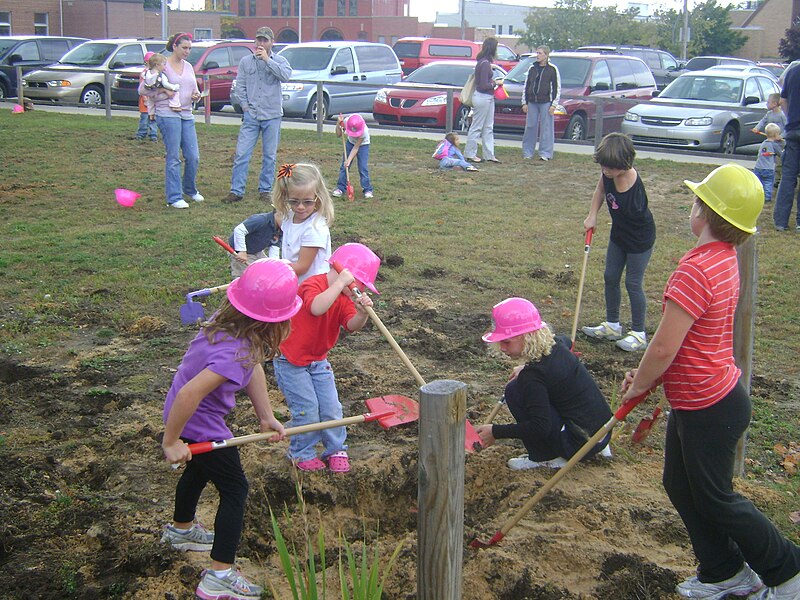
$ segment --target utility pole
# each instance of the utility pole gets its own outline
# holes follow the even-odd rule
[[[465,14],[465,6],[466,0],[460,0],[460,5],[461,27],[461,39],[464,40],[465,38],[466,25]]]
[[[687,52],[689,33],[689,23],[688,0],[683,0],[683,22],[682,35],[681,56],[681,60],[686,61],[687,59]]]
[[[169,36],[168,31],[168,20],[167,16],[168,10],[168,0],[161,0],[161,21],[162,35],[162,39],[167,40]]]

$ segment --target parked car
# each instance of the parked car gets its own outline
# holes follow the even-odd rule
[[[378,124],[391,125],[408,125],[428,127],[450,128],[461,131],[468,129],[470,107],[460,104],[460,93],[470,74],[475,70],[476,61],[440,61],[429,63],[417,69],[401,82],[390,88],[382,88],[376,95],[373,108],[373,115]],[[418,89],[418,87],[432,85],[450,86],[454,88],[453,101],[453,121],[451,126],[446,123],[447,91]],[[506,77],[506,71],[495,65],[493,69],[493,79]]]
[[[0,38],[0,99],[8,97],[15,97],[17,85],[17,67],[22,67],[23,74],[56,62],[71,49],[87,40],[86,38],[53,36],[9,36]]]
[[[778,80],[770,70],[760,66],[738,65],[715,65],[705,70],[714,72],[719,71],[733,71],[750,73],[755,74],[759,74]]]
[[[450,60],[475,60],[482,46],[480,42],[465,40],[446,38],[405,37],[400,39],[394,44],[393,49],[400,60],[404,75],[408,75],[418,68],[435,61]],[[520,58],[514,51],[504,44],[498,44],[495,63],[507,71],[512,70]]]
[[[255,49],[255,42],[244,40],[201,40],[193,42],[187,61],[194,67],[199,89],[203,91],[203,75],[210,76],[210,94],[212,110],[221,110],[225,105],[230,103],[230,92],[232,83],[237,74],[239,61],[245,56],[253,53]],[[111,93],[113,103],[137,105],[139,78],[143,67],[122,69],[114,78]],[[163,54],[169,54],[165,49]]]
[[[318,102],[316,83],[301,83],[302,80],[323,81],[322,109],[326,118],[334,114],[356,112],[371,112],[376,92],[383,87],[399,82],[402,76],[400,63],[391,48],[384,44],[349,41],[332,41],[290,44],[279,53],[289,61],[292,68],[291,81],[282,84],[283,109],[286,116],[303,117],[316,120]],[[238,99],[231,97],[234,109],[241,113]],[[347,85],[356,82],[370,85],[366,87]]]
[[[136,66],[142,68],[144,60],[144,54],[149,51],[159,52],[165,48],[165,42],[147,39],[108,39],[88,41],[76,47],[61,58],[58,63],[50,66],[46,69],[33,71],[23,77],[23,85],[25,96],[34,99],[56,102],[79,103],[94,105],[103,104],[105,97],[105,73],[118,71],[127,67]]]
[[[640,46],[610,45],[601,45],[597,46],[580,46],[577,51],[584,51],[604,53],[614,53],[632,56],[642,59],[651,71],[657,84],[658,89],[662,89],[679,75],[680,63],[674,56],[667,51]]]
[[[786,64],[770,62],[758,62],[757,65],[770,71],[776,79],[780,79],[785,70],[787,66]]]
[[[549,59],[558,69],[560,74],[562,99],[555,115],[555,137],[577,140],[583,140],[593,136],[595,131],[596,99],[624,98],[642,100],[650,99],[657,87],[653,75],[641,59],[624,55],[577,52],[552,52]],[[495,128],[524,129],[526,116],[521,108],[523,88],[526,75],[536,57],[526,57],[505,77],[505,87],[509,95],[509,99],[495,102]],[[629,104],[622,102],[604,102],[602,134],[618,130]]]
[[[715,56],[699,56],[691,58],[686,64],[685,71],[701,71],[713,66],[720,65],[735,65],[756,66],[755,62],[745,59],[733,57]]]
[[[751,131],[765,113],[768,95],[781,90],[773,77],[742,71],[727,71],[707,70],[700,72],[690,72],[681,76],[649,103],[636,105],[628,111],[622,124],[622,131],[630,136],[636,144],[668,146],[688,149],[717,150],[726,154],[732,154],[738,146],[756,143],[764,138]]]

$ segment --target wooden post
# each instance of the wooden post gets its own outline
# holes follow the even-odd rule
[[[419,429],[417,593],[417,600],[460,600],[462,596],[462,570],[464,506],[464,455],[467,384],[451,380],[438,380],[424,385],[421,390]]]
[[[733,344],[734,358],[737,365],[742,371],[741,380],[749,395],[751,387],[756,300],[758,272],[757,261],[756,236],[754,235],[737,248],[738,264],[740,279],[739,299],[734,318],[734,337]],[[744,473],[747,431],[738,442],[734,466],[734,475],[741,477]]]

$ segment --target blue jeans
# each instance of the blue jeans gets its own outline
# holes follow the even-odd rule
[[[554,116],[548,113],[552,105],[549,101],[545,103],[528,103],[525,128],[523,136],[522,146],[524,158],[533,158],[538,139],[539,145],[539,156],[545,158],[552,159],[554,152]]]
[[[369,152],[370,144],[359,146],[356,157],[361,186],[364,193],[374,191],[370,179],[368,167]],[[342,191],[346,191],[347,183],[347,176],[344,165],[344,161],[342,161],[338,180],[337,184],[337,188]],[[348,156],[354,146],[349,140],[346,143],[346,151]]]
[[[625,270],[625,284],[629,297],[631,309],[631,330],[639,332],[645,331],[646,305],[646,297],[643,290],[644,273],[649,262],[653,248],[640,253],[627,253],[609,239],[606,257],[606,262],[604,274],[604,286],[606,306],[606,316],[608,322],[619,322],[620,305],[621,301],[620,283],[623,269]]]
[[[466,169],[471,166],[467,161],[456,157],[446,157],[442,159],[441,158],[439,168],[442,170],[447,170],[452,169],[456,167],[460,167]]]
[[[259,192],[271,192],[275,174],[276,155],[280,137],[281,118],[259,120],[252,116],[249,110],[243,113],[243,119],[238,138],[231,180],[231,192],[239,196],[244,196],[250,160],[256,144],[260,135],[262,141],[262,162],[258,186]]]
[[[165,117],[156,115],[156,122],[161,133],[166,150],[165,185],[166,199],[168,204],[173,204],[183,198],[183,194],[192,196],[198,193],[196,185],[196,176],[199,164],[199,151],[194,120],[177,117]],[[181,179],[181,151],[183,155],[184,165],[183,177]]]
[[[326,360],[316,361],[306,366],[295,366],[281,355],[272,361],[277,384],[284,396],[291,413],[291,427],[342,418],[342,407],[339,401],[333,372],[330,363]],[[323,459],[337,452],[345,450],[346,427],[336,427],[328,429],[297,435],[290,437],[289,456],[292,460],[300,462],[316,458],[316,444],[322,442],[324,449],[322,455]]]
[[[800,165],[800,130],[795,129],[784,133],[786,145],[782,158],[782,173],[775,204],[773,216],[775,226],[784,228],[788,227],[789,218],[794,204],[793,197],[797,182]],[[800,227],[800,191],[797,198],[798,208],[796,216],[796,223]]]
[[[158,140],[156,123],[155,121],[151,121],[147,112],[140,113],[140,118],[136,135],[136,139],[143,139],[149,135],[149,138],[154,141]]]
[[[775,174],[774,169],[754,168],[754,173],[762,184],[765,198],[765,202],[772,202],[772,192],[774,184]]]

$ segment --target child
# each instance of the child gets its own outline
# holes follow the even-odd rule
[[[781,110],[780,103],[780,93],[773,93],[768,96],[766,113],[759,122],[752,130],[755,133],[766,133],[766,124],[773,123],[779,125],[779,139],[786,126],[787,122],[787,115]]]
[[[276,435],[269,441],[281,440],[285,429],[272,413],[262,362],[275,356],[279,346],[289,333],[289,319],[299,310],[302,303],[297,294],[297,278],[289,266],[278,259],[263,259],[252,264],[227,290],[227,299],[192,341],[176,373],[164,407],[165,430],[161,447],[168,463],[187,463],[176,489],[173,522],[165,526],[162,541],[182,550],[211,551],[211,568],[204,571],[196,591],[197,597],[207,600],[221,598],[260,598],[263,590],[250,582],[233,567],[242,529],[248,482],[242,468],[237,447],[226,447],[193,457],[187,443],[224,440],[233,437],[223,418],[235,407],[235,393],[244,388],[250,399],[263,432],[274,430]],[[219,505],[215,520],[215,532],[208,531],[194,521],[198,499],[209,480],[219,492]]]
[[[642,350],[647,346],[645,327],[646,299],[643,289],[644,274],[651,256],[656,234],[653,217],[648,207],[648,199],[643,182],[633,165],[635,150],[629,137],[620,133],[610,133],[603,138],[594,154],[594,160],[601,166],[601,176],[593,195],[589,213],[584,222],[585,231],[596,230],[598,212],[604,200],[608,206],[612,222],[604,272],[606,313],[606,321],[595,327],[583,327],[582,332],[588,336],[599,339],[616,340],[616,346],[628,352]],[[620,284],[623,270],[626,270],[625,285],[629,296],[632,316],[631,329],[623,338],[619,317],[621,297]]]
[[[149,90],[161,88],[175,92],[179,91],[181,85],[171,83],[168,78],[165,72],[167,61],[165,56],[161,54],[153,54],[147,62],[149,68],[144,73],[143,77],[144,83],[144,87]],[[174,111],[181,112],[181,102],[179,94],[176,93],[169,98],[169,107]],[[146,96],[149,113],[154,120],[155,117],[155,99]]]
[[[695,248],[684,255],[665,287],[662,320],[637,369],[627,372],[622,387],[622,403],[661,383],[672,407],[667,426],[663,480],[667,494],[685,524],[699,565],[697,575],[678,585],[676,591],[685,598],[723,598],[730,594],[756,600],[797,600],[800,596],[800,549],[787,540],[748,500],[734,490],[732,481],[737,444],[748,427],[752,413],[750,398],[739,380],[741,372],[733,357],[733,322],[739,290],[739,277],[736,248],[755,232],[757,220],[763,206],[763,188],[753,173],[738,164],[727,164],[715,169],[700,183],[684,182],[696,195],[690,216],[690,230],[698,238]]]
[[[781,129],[776,123],[768,123],[765,128],[767,139],[760,144],[757,159],[753,171],[762,184],[764,192],[764,200],[767,204],[772,201],[772,194],[775,177],[776,157],[780,156],[782,149],[780,141]]]
[[[145,96],[140,95],[138,104],[139,108],[140,116],[138,128],[135,136],[137,140],[144,140],[148,135],[151,141],[158,141],[157,129],[154,116],[150,114],[150,110]],[[144,57],[145,63],[148,63],[149,59],[156,53],[149,52]],[[143,79],[147,69],[143,69],[139,79]]]
[[[471,172],[478,171],[478,169],[466,161],[458,147],[459,139],[458,134],[454,132],[449,132],[439,144],[434,152],[433,157],[440,161],[439,169],[444,170],[448,170],[452,169],[469,171]]]
[[[354,113],[346,117],[340,115],[335,129],[337,137],[341,137],[345,131],[347,135],[346,144],[347,157],[343,157],[336,189],[331,193],[336,197],[340,197],[345,193],[347,186],[347,174],[346,169],[356,157],[359,175],[365,199],[372,199],[374,196],[368,168],[370,137],[369,130],[361,114]]]
[[[303,301],[303,307],[292,320],[290,337],[280,346],[281,355],[273,360],[276,381],[285,398],[291,413],[291,426],[296,426],[342,418],[342,411],[331,366],[327,359],[328,353],[336,343],[342,326],[349,333],[362,329],[369,317],[366,308],[373,305],[366,293],[355,299],[348,287],[354,280],[360,290],[365,286],[377,294],[374,283],[381,260],[368,248],[362,244],[350,243],[339,247],[331,257],[331,263],[338,262],[342,268],[341,273],[332,268],[326,273],[313,276],[302,283],[298,292]],[[347,453],[345,426],[297,435],[291,438],[288,456],[299,470],[316,471],[327,467],[334,473],[349,472],[350,466]],[[316,444],[323,443],[322,460],[317,457]]]
[[[274,209],[272,212],[252,215],[235,227],[228,241],[229,245],[237,251],[237,255],[230,255],[231,273],[233,278],[241,276],[246,266],[258,260],[266,257],[264,250],[268,248],[269,258],[280,258],[281,220]]]
[[[280,219],[282,232],[281,253],[282,258],[290,262],[300,282],[313,275],[327,272],[329,268],[327,261],[331,254],[331,239],[329,227],[334,223],[334,206],[318,168],[311,164],[282,164],[277,175],[278,185],[273,191],[273,202],[276,209],[276,219]]]

